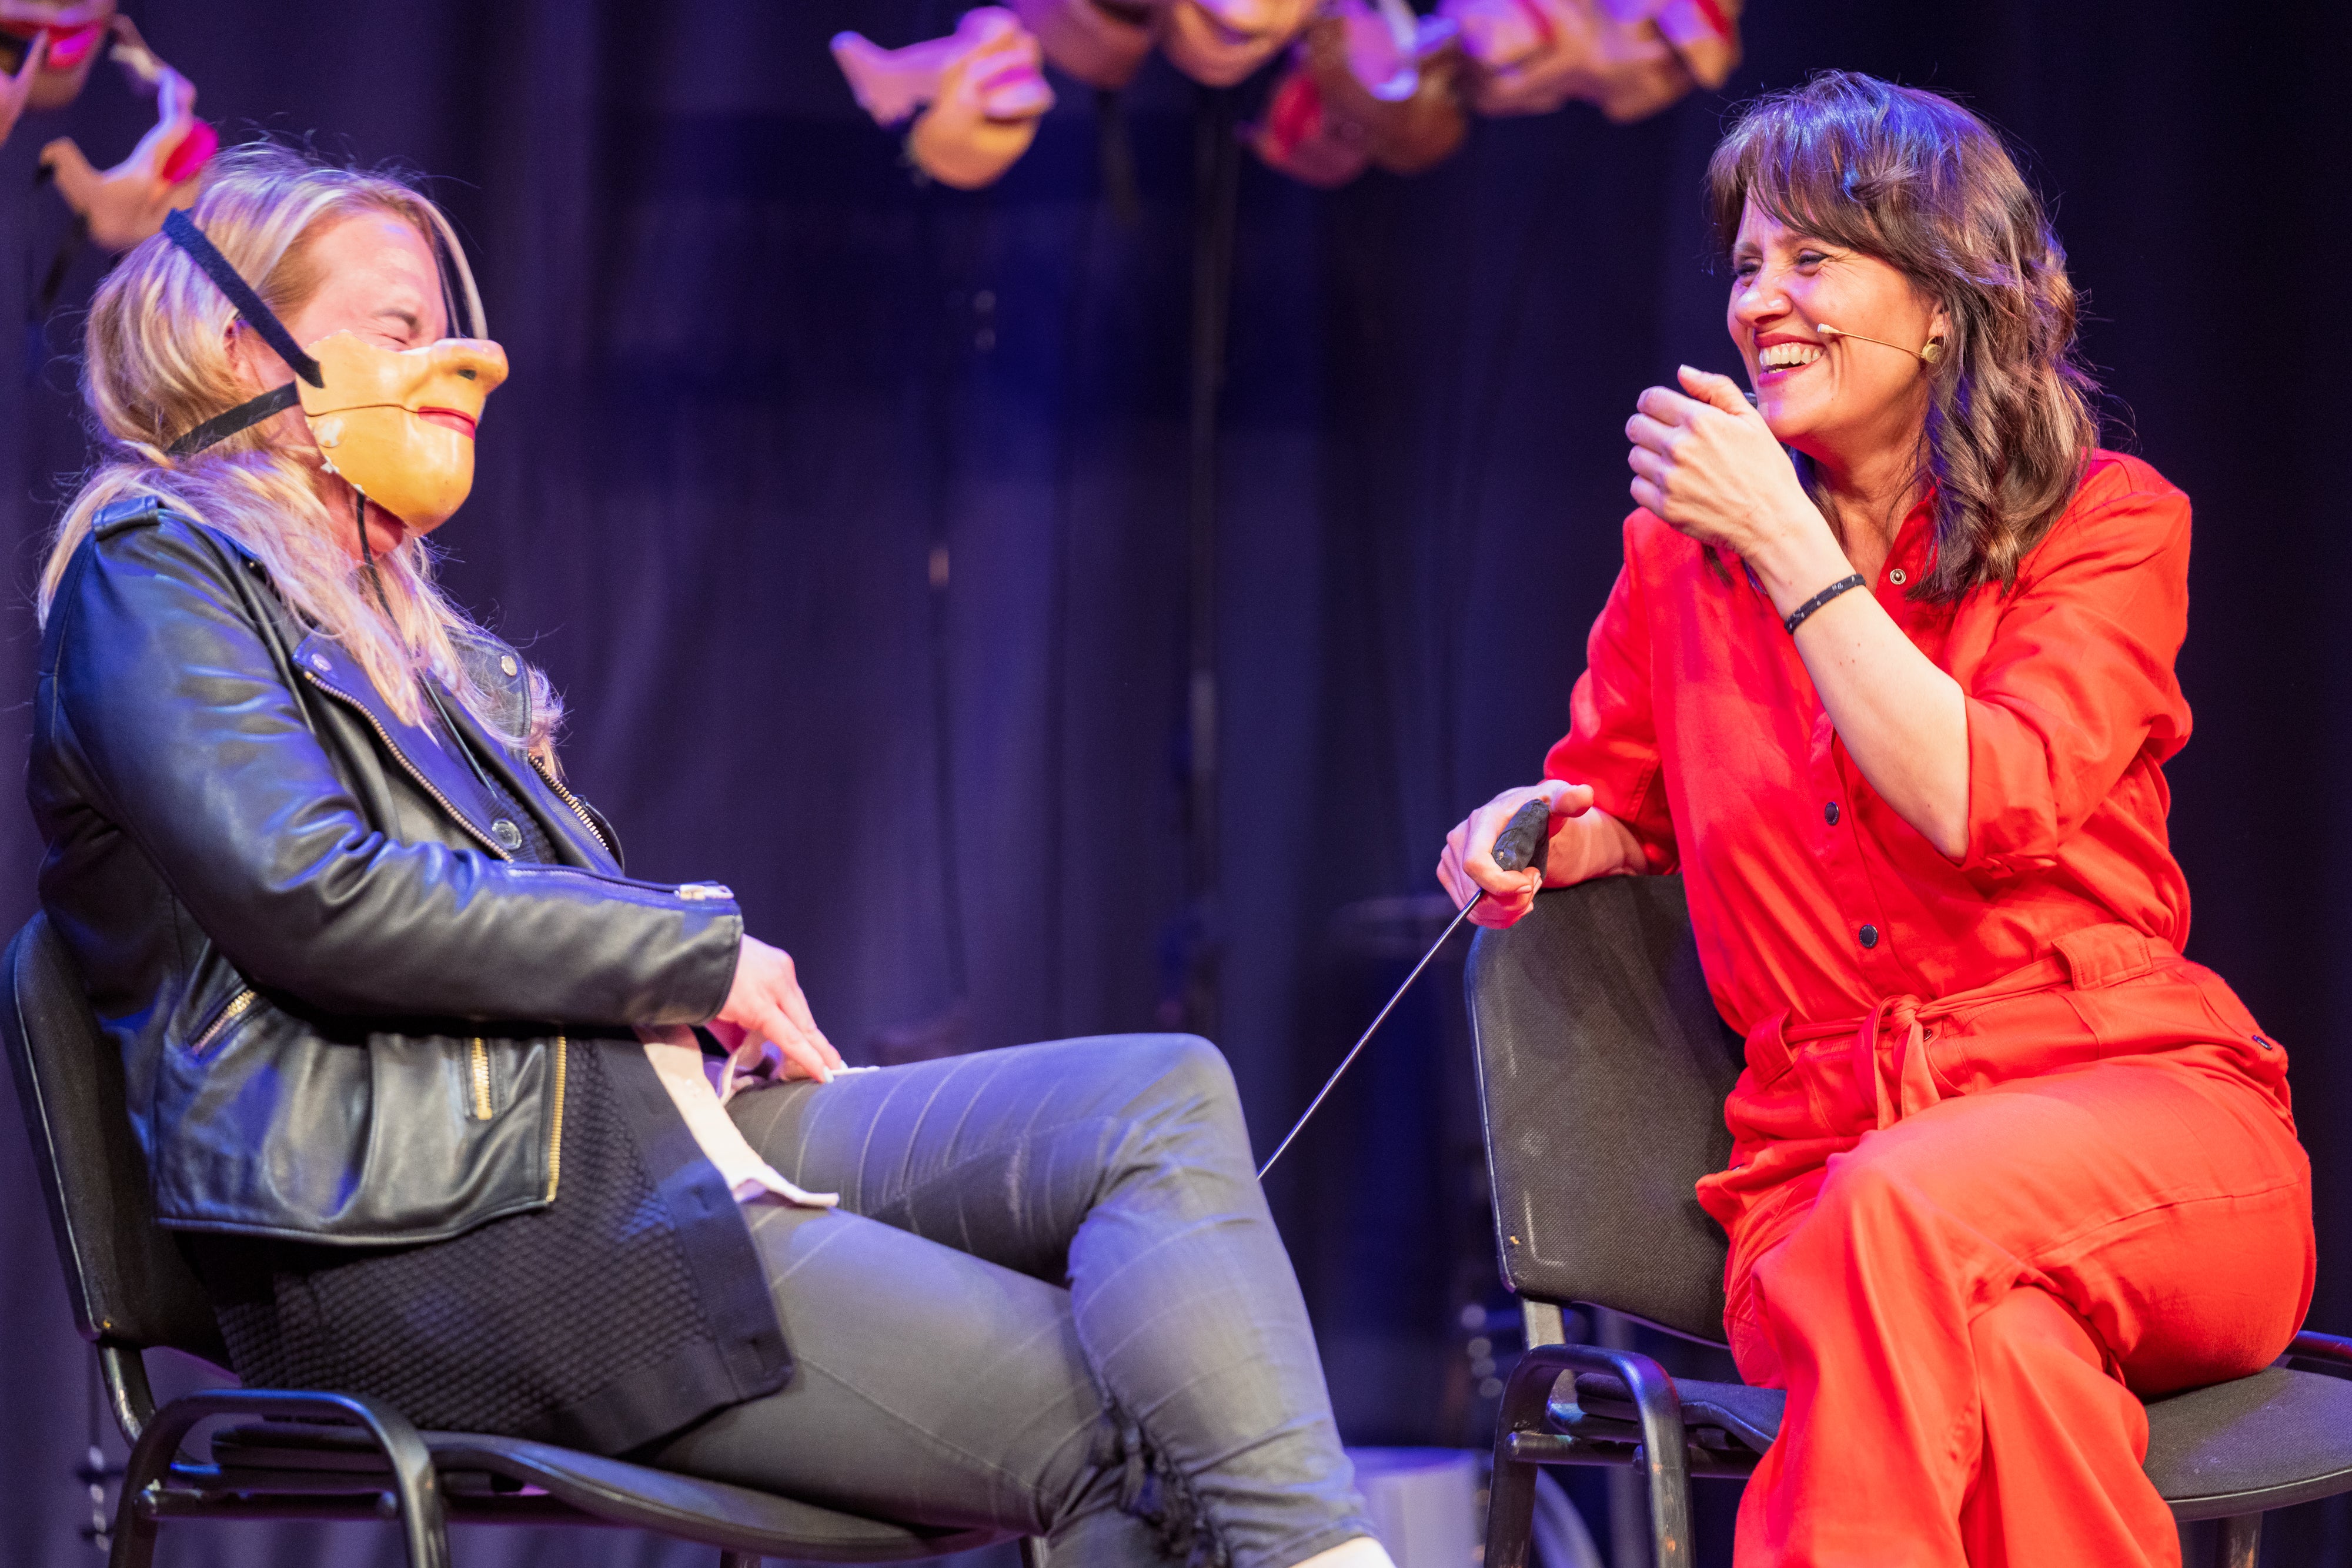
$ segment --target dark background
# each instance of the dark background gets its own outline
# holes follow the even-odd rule
[[[1132,222],[1104,196],[1094,95],[1067,82],[1032,153],[986,193],[921,186],[852,102],[824,47],[845,26],[894,47],[951,26],[950,0],[595,5],[150,0],[131,9],[231,135],[256,124],[427,172],[473,246],[493,328],[515,367],[484,422],[477,497],[444,534],[457,593],[550,670],[574,708],[565,756],[576,783],[618,821],[640,874],[726,879],[761,934],[800,957],[820,1017],[854,1056],[911,1025],[966,1045],[1157,1026],[1204,952],[1222,977],[1218,1027],[1265,1149],[1396,974],[1424,909],[1365,902],[1425,894],[1442,833],[1470,804],[1537,773],[1616,562],[1630,401],[1680,361],[1732,370],[1699,215],[1697,176],[1731,100],[1834,65],[1958,92],[2029,149],[2089,299],[2086,347],[2116,399],[2115,434],[2195,497],[2200,526],[2184,675],[2200,731],[2170,770],[2176,842],[2199,899],[2191,954],[2221,969],[2293,1049],[2301,1124],[2319,1166],[2320,1327],[2352,1328],[2344,1126],[2352,1073],[2339,1049],[2351,858],[2343,507],[2348,142],[2340,7],[2006,1],[1969,7],[1753,0],[1734,83],[1631,129],[1587,110],[1476,126],[1464,153],[1430,174],[1317,193],[1242,162],[1218,488],[1219,898],[1192,904],[1185,862],[1188,361],[1199,89],[1154,61],[1121,105],[1138,169]],[[1461,1312],[1494,1291],[1465,1118],[1454,969],[1273,1179],[1351,1441],[1481,1441]],[[0,1143],[0,1560],[81,1563],[89,1360],[71,1333],[33,1173],[12,1134]],[[81,260],[41,351],[0,366],[0,690],[28,695],[40,543],[82,457],[68,355],[100,258]],[[148,116],[104,65],[75,109],[21,122],[0,164],[0,319],[20,322],[65,218],[27,180],[41,141],[69,132],[102,164],[124,155]],[[467,1563],[699,1563],[707,1556],[620,1535],[459,1541]],[[167,1563],[308,1562],[314,1532],[165,1531]],[[2342,1563],[2352,1513],[2313,1509],[2273,1529],[2272,1561]],[[0,926],[29,914],[38,846],[18,810],[0,810]],[[323,1562],[395,1561],[391,1532],[344,1530]],[[0,753],[22,755],[22,697],[0,706]]]

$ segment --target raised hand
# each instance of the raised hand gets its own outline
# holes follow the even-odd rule
[[[1643,392],[1626,426],[1632,498],[1689,537],[1759,563],[1773,549],[1799,540],[1816,545],[1831,539],[1826,522],[1804,492],[1792,465],[1764,420],[1730,378],[1685,366],[1678,371],[1683,392],[1654,386]]]
[[[192,200],[198,172],[218,141],[215,131],[193,114],[195,87],[170,67],[160,67],[157,89],[158,120],[122,162],[102,172],[94,168],[71,138],[57,138],[42,149],[41,159],[69,207],[87,221],[91,240],[111,251],[121,251],[157,233],[167,212]]]

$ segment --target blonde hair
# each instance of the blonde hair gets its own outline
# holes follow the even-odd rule
[[[551,739],[562,709],[541,672],[530,668],[528,730],[517,734],[472,678],[456,646],[482,630],[436,585],[434,550],[414,535],[375,559],[382,598],[343,546],[357,519],[331,507],[317,492],[308,440],[289,441],[285,419],[269,419],[176,459],[166,449],[174,439],[250,395],[230,361],[226,337],[236,310],[188,254],[160,234],[134,247],[100,287],[87,319],[80,386],[101,452],[60,519],[39,582],[37,609],[44,622],[68,563],[101,509],[119,499],[151,497],[228,535],[261,562],[279,594],[305,621],[349,651],[394,712],[412,724],[423,722],[422,678],[436,677],[486,728],[552,767]],[[310,245],[329,222],[369,211],[389,212],[412,223],[444,259],[446,296],[452,276],[478,333],[487,331],[472,275],[448,220],[433,203],[395,177],[324,165],[286,146],[261,141],[222,152],[209,162],[190,216],[280,319],[300,308],[322,281]]]

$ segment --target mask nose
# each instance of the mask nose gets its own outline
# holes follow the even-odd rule
[[[454,382],[457,388],[484,398],[506,381],[509,371],[508,360],[500,344],[486,340],[446,340],[433,346],[430,363],[435,379],[446,385]]]

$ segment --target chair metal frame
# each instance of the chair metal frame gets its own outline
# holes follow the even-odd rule
[[[850,1515],[796,1500],[530,1441],[481,1434],[424,1432],[385,1401],[345,1392],[226,1387],[188,1394],[157,1409],[142,1353],[168,1347],[219,1366],[227,1359],[194,1274],[156,1222],[124,1105],[121,1063],[98,1030],[59,940],[37,915],[6,948],[1,1025],[80,1333],[94,1346],[108,1405],[130,1450],[110,1540],[110,1568],[151,1568],[160,1524],[166,1519],[394,1521],[402,1531],[410,1568],[449,1568],[449,1522],[635,1527],[719,1548],[719,1568],[754,1568],[767,1555],[851,1563],[926,1560],[1014,1538],[1008,1531],[913,1527]],[[80,1085],[62,1084],[35,1037],[48,1029],[67,1034],[89,1070]],[[243,1423],[215,1431],[210,1463],[182,1453],[182,1444],[201,1423],[221,1418]],[[1024,1564],[1043,1568],[1042,1542],[1022,1539]]]
[[[1647,1481],[1654,1568],[1688,1568],[1694,1562],[1689,1486],[1693,1477],[1746,1479],[1762,1458],[1755,1437],[1686,1418],[1685,1391],[1700,1393],[1715,1385],[1678,1383],[1653,1358],[1632,1351],[1563,1342],[1562,1309],[1574,1304],[1623,1311],[1600,1290],[1580,1293],[1572,1301],[1531,1292],[1514,1271],[1517,1238],[1505,1235],[1504,1172],[1496,1149],[1510,1108],[1496,1105],[1480,1030],[1481,967],[1475,954],[1465,980],[1478,1062],[1482,1123],[1497,1191],[1496,1221],[1506,1278],[1521,1292],[1528,1347],[1508,1375],[1498,1406],[1484,1568],[1525,1568],[1531,1538],[1536,1476],[1544,1465],[1633,1467]],[[2220,1521],[2213,1568],[2255,1568],[2265,1512],[2352,1490],[2352,1434],[2347,1434],[2344,1463],[2329,1472],[2235,1491],[2166,1498],[2178,1521]],[[2352,1339],[2305,1330],[2274,1364],[2303,1361],[2352,1368]],[[1607,884],[1543,893],[1538,903],[1574,898],[1664,897],[1663,894],[1609,889]],[[1724,1341],[1661,1323],[1668,1333],[1722,1347]],[[1508,938],[1508,933],[1481,932],[1479,947]],[[1664,885],[1679,878],[1624,879]],[[2151,1420],[2162,1419],[2160,1404],[2151,1406]]]

